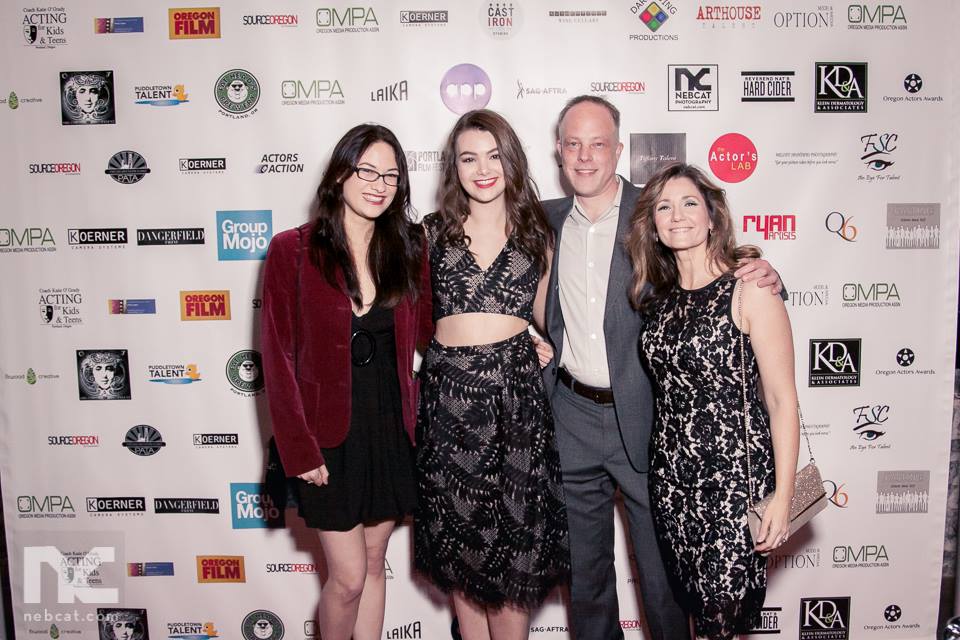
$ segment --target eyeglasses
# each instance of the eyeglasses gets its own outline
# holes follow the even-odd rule
[[[375,182],[382,177],[385,186],[398,187],[400,177],[399,174],[387,173],[389,174],[382,174],[372,169],[361,167],[354,167],[353,170],[361,180],[368,182]]]

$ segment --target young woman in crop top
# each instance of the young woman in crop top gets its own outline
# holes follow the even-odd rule
[[[509,124],[495,112],[480,110],[463,114],[446,141],[440,192],[441,209],[424,220],[429,247],[436,333],[421,366],[421,400],[418,417],[418,505],[415,515],[415,559],[417,568],[452,596],[464,640],[527,637],[530,613],[569,572],[566,514],[551,414],[537,359],[548,361],[553,354],[548,345],[532,337],[526,329],[534,320],[542,327],[543,302],[553,239],[519,140]]]

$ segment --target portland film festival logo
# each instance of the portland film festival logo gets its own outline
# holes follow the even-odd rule
[[[887,203],[885,248],[890,249],[939,249],[940,243],[940,203]]]
[[[98,125],[115,123],[115,108],[114,79],[112,71],[66,71],[60,73],[61,115],[62,125]]]
[[[861,338],[854,339],[810,339],[809,344],[809,387],[860,386],[861,352]]]
[[[261,355],[258,351],[246,349],[234,353],[227,362],[226,369],[226,376],[234,392],[239,395],[249,397],[263,392],[264,384]]]
[[[127,350],[107,349],[105,350],[80,350],[76,351],[79,396],[79,400],[129,400],[131,396],[128,355]]]
[[[261,91],[257,78],[251,73],[242,69],[232,69],[221,74],[216,81],[214,89],[215,97],[222,115],[236,119],[246,118],[256,113]]]
[[[463,63],[450,68],[442,78],[440,86],[441,99],[446,107],[451,111],[459,115],[475,109],[482,109],[489,103],[492,92],[492,87],[490,79],[486,72],[478,66],[467,63]]]
[[[815,64],[815,96],[814,113],[867,113],[867,63],[827,62]]]
[[[877,478],[876,514],[915,514],[928,513],[930,485],[930,470],[898,471],[878,471]]]

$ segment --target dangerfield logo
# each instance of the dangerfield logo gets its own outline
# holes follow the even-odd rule
[[[219,514],[219,499],[215,498],[154,498],[154,512],[157,514]]]
[[[867,62],[816,62],[815,67],[815,96],[814,113],[833,113],[845,112],[867,113]]]
[[[277,506],[263,483],[230,483],[232,509],[231,516],[233,529],[270,528],[283,528],[285,524],[285,512]]]
[[[809,387],[860,386],[861,352],[861,338],[854,339],[810,339],[809,344]]]
[[[245,575],[244,556],[196,556],[197,572],[197,583],[246,583]]]
[[[265,259],[267,249],[272,237],[272,210],[239,210],[237,211],[217,211],[216,216],[217,227],[219,231],[218,254],[218,260],[261,260]]]
[[[137,229],[137,245],[142,246],[185,245],[201,244],[205,243],[205,228],[167,228],[163,229]]]
[[[799,640],[849,640],[850,606],[850,597],[820,597],[816,598],[802,598],[800,602],[800,619]]]

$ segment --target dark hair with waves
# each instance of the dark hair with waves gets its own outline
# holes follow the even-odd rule
[[[330,285],[345,292],[359,308],[363,305],[356,268],[349,247],[344,226],[343,182],[350,177],[364,152],[376,142],[384,142],[392,147],[399,172],[399,182],[392,202],[376,220],[368,251],[368,266],[376,288],[375,302],[387,307],[395,307],[405,295],[415,299],[418,294],[424,244],[419,227],[413,223],[411,216],[409,177],[404,153],[395,135],[388,128],[375,124],[361,124],[350,129],[336,145],[318,188],[318,213],[314,230],[310,238],[309,254],[312,262],[320,270]]]
[[[541,274],[545,272],[547,265],[547,250],[553,246],[553,234],[539,200],[538,188],[530,175],[527,159],[519,139],[509,123],[501,116],[493,111],[482,109],[468,112],[461,116],[448,136],[443,152],[438,218],[438,240],[453,245],[469,245],[469,238],[465,236],[463,225],[469,214],[469,198],[460,183],[457,167],[457,142],[460,135],[467,130],[488,131],[494,138],[499,152],[504,175],[506,208],[509,230],[519,248],[534,260]]]
[[[702,195],[712,226],[707,242],[707,261],[727,273],[735,269],[742,259],[759,257],[761,253],[757,247],[749,245],[737,246],[733,224],[724,190],[713,182],[696,166],[677,162],[667,165],[650,178],[642,190],[631,218],[625,244],[633,266],[633,278],[629,293],[631,301],[637,309],[644,310],[664,296],[671,288],[679,283],[679,274],[673,250],[656,240],[655,209],[668,180],[678,178],[687,178],[692,181]]]

